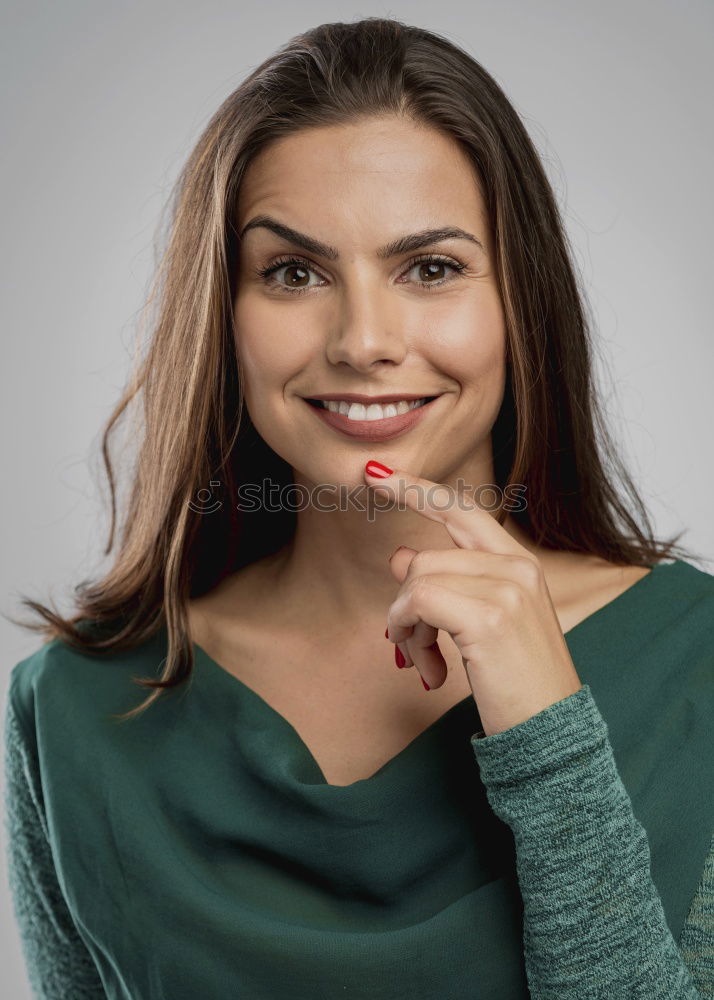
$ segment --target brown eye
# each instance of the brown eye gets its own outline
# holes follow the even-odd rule
[[[436,277],[443,277],[443,274],[437,273],[443,270],[445,266],[444,262],[438,261],[438,262],[424,263],[418,264],[420,280],[429,281],[429,279]]]
[[[411,261],[405,273],[409,275],[412,271],[416,272],[416,283],[426,290],[436,287],[440,287],[449,283],[460,275],[465,268],[465,265],[457,261],[431,255],[426,258],[422,257]],[[444,268],[447,273],[444,277]]]
[[[267,267],[258,269],[256,273],[266,284],[286,293],[306,293],[317,284],[310,285],[309,280],[311,273],[320,279],[321,275],[306,261],[293,257],[279,260]],[[285,272],[285,280],[275,278],[281,272]]]
[[[285,276],[285,284],[289,287],[303,287],[309,280],[309,273],[306,268],[299,264],[292,264],[284,266]]]

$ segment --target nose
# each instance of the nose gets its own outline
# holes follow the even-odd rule
[[[409,348],[406,333],[407,322],[402,310],[395,306],[394,301],[388,303],[389,293],[384,289],[368,289],[364,280],[358,288],[344,289],[336,316],[326,342],[326,356],[331,365],[346,364],[358,371],[369,371],[376,363],[383,362],[402,363]]]

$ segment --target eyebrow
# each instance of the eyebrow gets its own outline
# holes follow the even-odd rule
[[[449,239],[457,238],[471,241],[485,252],[483,244],[476,236],[457,227],[443,227],[424,230],[399,237],[377,250],[377,258],[388,259],[401,254],[406,253]],[[243,240],[246,233],[252,229],[263,228],[267,229],[283,239],[309,252],[333,261],[339,259],[339,254],[336,249],[306,234],[300,232],[267,215],[258,215],[249,221],[240,232],[239,239]]]

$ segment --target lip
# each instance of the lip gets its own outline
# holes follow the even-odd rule
[[[306,406],[327,425],[347,437],[367,442],[378,442],[394,438],[408,431],[424,418],[441,396],[437,396],[431,401],[405,413],[379,420],[350,420],[346,414],[335,413],[325,408],[313,406],[305,399]],[[352,396],[335,396],[335,399],[352,400]],[[371,401],[375,402],[376,398],[372,396]],[[424,398],[412,396],[412,399]]]

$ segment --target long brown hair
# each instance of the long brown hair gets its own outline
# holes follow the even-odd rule
[[[233,313],[239,246],[236,224],[237,196],[246,167],[269,143],[307,128],[350,122],[381,114],[400,114],[449,136],[470,157],[487,209],[507,327],[507,378],[503,404],[491,433],[497,485],[526,484],[528,504],[511,515],[540,547],[594,554],[614,563],[647,566],[669,557],[692,557],[675,543],[656,540],[643,504],[610,439],[593,384],[590,318],[552,189],[524,125],[496,81],[468,53],[440,35],[392,19],[368,18],[350,23],[326,23],[297,36],[258,66],[216,110],[178,177],[170,199],[170,226],[144,311],[152,336],[102,434],[102,453],[111,496],[111,521],[105,555],[115,550],[112,566],[98,582],[85,581],[74,587],[76,613],[67,617],[27,597],[21,602],[42,617],[42,622],[16,623],[91,654],[118,652],[140,644],[166,625],[168,642],[161,678],[133,678],[152,692],[122,719],[141,713],[165,690],[185,682],[194,667],[193,650],[187,625],[186,601],[212,589],[224,576],[286,544],[295,528],[294,511],[247,514],[229,502],[208,513],[201,506],[201,489],[234,497],[241,484],[269,481],[290,484],[292,470],[258,435],[243,408],[243,384],[235,353]],[[120,519],[109,443],[121,417],[131,413],[130,403],[140,410],[132,432],[140,443]]]

